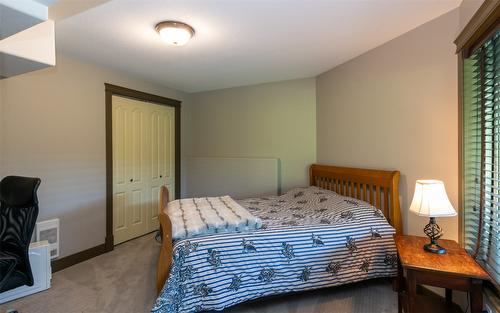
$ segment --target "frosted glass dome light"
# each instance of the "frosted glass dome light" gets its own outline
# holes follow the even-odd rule
[[[193,28],[187,24],[181,22],[173,21],[166,21],[160,23],[156,25],[156,30],[164,41],[172,45],[178,46],[182,46],[188,43],[188,42],[193,36],[195,32]]]

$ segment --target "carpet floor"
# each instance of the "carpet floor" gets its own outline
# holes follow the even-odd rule
[[[53,274],[52,287],[46,291],[0,305],[0,313],[13,309],[21,313],[138,313],[148,312],[156,298],[155,285],[155,270],[160,245],[154,241],[153,235],[147,235],[117,246],[112,252],[104,254]],[[300,313],[304,312],[325,313],[390,313],[397,312],[397,297],[391,288],[391,284],[385,280],[376,280],[356,284],[264,299],[241,304],[224,311],[226,313]]]

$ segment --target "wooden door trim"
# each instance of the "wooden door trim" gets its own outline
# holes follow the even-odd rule
[[[106,227],[105,250],[107,252],[113,250],[114,246],[113,225],[113,163],[112,128],[112,96],[114,95],[151,103],[173,107],[175,112],[175,199],[180,198],[180,177],[181,173],[180,160],[180,138],[181,101],[139,91],[123,87],[105,83],[105,113],[106,135]]]

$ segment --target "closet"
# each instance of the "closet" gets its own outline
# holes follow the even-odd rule
[[[158,229],[158,219],[157,215],[160,185],[168,186],[172,200],[175,193],[175,115],[173,107],[141,101],[113,95],[112,100],[113,186],[113,232],[115,245],[148,233]]]

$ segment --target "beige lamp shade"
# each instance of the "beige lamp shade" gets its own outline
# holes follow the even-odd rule
[[[457,214],[455,210],[450,202],[445,189],[444,182],[437,180],[416,180],[415,191],[412,202],[410,207],[410,211],[420,216],[431,217],[454,216]]]

